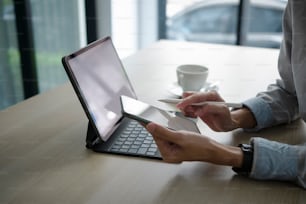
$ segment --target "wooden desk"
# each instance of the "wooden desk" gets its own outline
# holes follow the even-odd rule
[[[230,167],[219,166],[198,162],[188,162],[176,165],[148,159],[144,159],[95,153],[85,148],[85,137],[87,125],[87,119],[69,83],[56,89],[34,97],[0,112],[0,203],[131,203],[135,204],[158,203],[298,203],[305,203],[306,195],[304,190],[292,184],[270,181],[261,182],[238,176],[233,173]],[[274,50],[191,43],[161,41],[127,58],[123,61],[133,85],[140,99],[158,105],[163,105],[153,101],[159,98],[171,96],[167,89],[175,80],[175,69],[177,65],[185,63],[203,64],[210,68],[209,81],[220,81],[220,91],[226,100],[239,101],[252,96],[257,92],[266,88],[267,84],[274,82],[278,76],[276,67],[278,51]],[[235,145],[240,142],[247,142],[251,136],[265,136],[271,139],[295,144],[304,141],[303,135],[306,131],[304,122],[297,121],[292,124],[266,130],[256,134],[245,133],[240,130],[227,133],[215,133],[202,123],[201,128],[203,133],[221,142]]]

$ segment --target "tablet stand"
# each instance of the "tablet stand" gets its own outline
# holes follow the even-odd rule
[[[94,129],[91,124],[92,123],[88,122],[87,132],[86,141],[86,148],[94,150],[94,151],[98,151],[99,144],[103,142],[102,141],[99,136],[95,133]]]

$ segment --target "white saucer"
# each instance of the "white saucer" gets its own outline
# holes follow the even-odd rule
[[[179,97],[182,96],[183,92],[182,88],[179,86],[177,82],[172,83],[168,88],[168,91],[172,94]],[[220,83],[217,82],[208,82],[202,87],[204,88],[201,88],[200,92],[205,92],[213,90],[216,90],[216,92],[219,88],[218,84]]]

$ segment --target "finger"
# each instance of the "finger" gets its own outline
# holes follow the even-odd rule
[[[188,92],[185,92],[182,94],[182,98],[185,98],[196,93],[197,92],[190,91],[186,91]]]
[[[213,104],[207,104],[203,105],[199,110],[198,108],[195,112],[195,115],[199,117],[205,117],[205,115],[215,114],[219,115],[217,114],[224,114],[228,112],[229,110],[227,106],[225,105],[217,104],[219,105]]]
[[[208,103],[204,105],[203,105],[201,109],[202,113],[205,114],[223,114],[229,112],[229,108],[224,104],[212,104]]]
[[[169,130],[169,129],[154,123],[149,123],[146,127],[148,131],[152,134],[155,139],[160,139],[165,140],[169,142],[171,142],[175,144],[179,142],[180,138],[179,134],[175,131]]]
[[[196,93],[189,96],[185,98],[184,99],[183,101],[177,104],[177,108],[181,109],[181,110],[190,105],[193,103],[195,103],[207,101],[224,101],[219,95],[217,92],[213,91],[209,92],[203,93]]]
[[[169,141],[168,137],[165,137],[166,134],[164,134],[160,135],[160,131],[158,131],[159,127],[158,125],[151,123],[147,125],[147,129],[152,135],[164,161],[170,163],[181,163],[182,161],[180,158],[178,150],[180,147],[176,144],[173,142]],[[162,130],[164,128],[160,126]]]
[[[201,98],[199,94],[196,93],[194,94],[189,95],[184,98],[183,101],[177,104],[177,108],[182,109],[183,109],[187,106],[191,104],[191,103],[200,102],[200,98]]]
[[[198,108],[201,108],[199,107],[192,106],[188,106],[183,110],[181,111],[183,112],[185,116],[190,117],[194,117],[192,118],[196,117],[195,112],[196,112]]]

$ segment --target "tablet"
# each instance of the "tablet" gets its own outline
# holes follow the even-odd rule
[[[177,130],[183,130],[195,132],[200,133],[197,125],[195,120],[186,117],[180,112],[170,111],[166,111],[130,97],[124,95],[120,97],[122,114],[126,117],[139,121],[140,123],[147,124],[151,122],[161,125],[170,129]]]
[[[110,37],[105,37],[107,38],[100,39],[77,51],[63,57],[62,62],[66,72],[84,110],[95,133],[104,141],[108,140],[121,122],[123,117],[121,112],[120,97],[121,95],[125,95],[136,98],[136,95],[130,82],[127,76]]]

